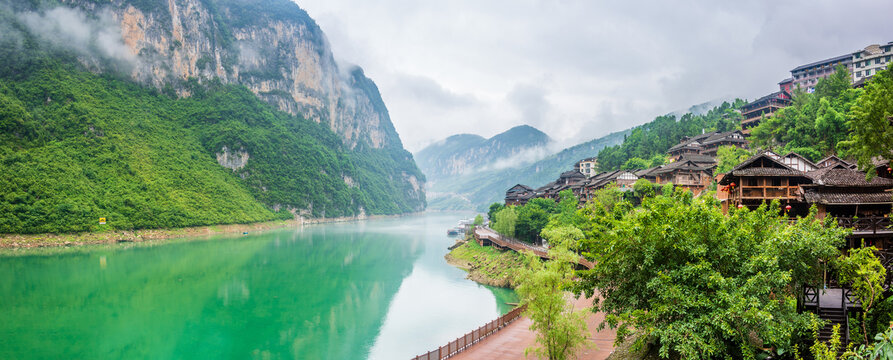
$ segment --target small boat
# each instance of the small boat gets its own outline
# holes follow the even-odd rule
[[[456,236],[461,234],[461,229],[457,228],[452,228],[447,230],[447,235],[452,236]]]

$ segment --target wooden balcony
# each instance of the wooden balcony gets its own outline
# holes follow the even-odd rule
[[[734,196],[741,199],[799,199],[798,188],[796,187],[782,186],[742,186],[739,194],[731,194],[740,196]]]
[[[893,218],[876,216],[874,217],[838,217],[837,220],[839,226],[852,229],[853,231],[853,235],[876,235],[893,234]]]

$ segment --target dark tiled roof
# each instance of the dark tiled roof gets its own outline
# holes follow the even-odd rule
[[[703,166],[693,161],[684,161],[680,160],[666,165],[659,169],[653,171],[652,174],[655,175],[669,173],[677,171],[709,171],[714,166]]]
[[[769,168],[765,167],[761,168],[756,167],[754,168],[749,168],[738,170],[733,170],[731,175],[738,176],[803,176],[803,173],[797,170],[788,168]]]
[[[831,204],[888,204],[893,203],[893,193],[887,192],[871,192],[865,193],[843,192],[836,192],[818,191],[814,189],[807,189],[804,194],[805,200],[810,203]]]
[[[791,70],[791,72],[797,71],[819,65],[841,61],[847,60],[852,58],[852,54],[847,54],[815,62],[799,66]]]
[[[569,170],[571,171],[567,171],[560,174],[559,178],[585,178],[585,175],[580,172],[576,170]]]
[[[775,159],[766,151],[762,151],[739,164],[729,172],[729,176],[725,176],[720,182],[721,185],[727,185],[734,181],[734,177],[745,176],[794,176],[807,177],[804,173],[790,167]],[[760,159],[764,159],[776,165],[773,167],[749,167],[755,162]]]
[[[534,189],[528,186],[521,184],[517,184],[510,189],[506,192],[522,192],[533,191]]]
[[[636,171],[634,174],[639,177],[650,175],[655,171],[661,168],[663,166],[656,166],[654,167],[642,170]]]
[[[746,143],[747,141],[743,138],[743,134],[738,130],[732,130],[734,131],[722,132],[723,133],[716,132],[702,141],[702,144],[707,145],[720,142],[727,142]],[[741,138],[737,139],[728,137],[738,132]]]
[[[713,156],[698,154],[682,154],[679,161],[690,161],[701,164],[716,164],[716,160]]]
[[[806,173],[813,180],[814,185],[834,187],[874,187],[893,188],[893,179],[875,177],[868,181],[866,179],[866,174],[862,172],[840,166],[834,166],[820,169]]]
[[[815,163],[817,165],[825,163],[829,161],[834,161],[834,162],[841,163],[848,167],[853,165],[846,161],[845,161],[834,155],[832,155],[822,159]],[[824,166],[830,166],[828,165],[830,164],[825,164]],[[834,165],[832,164],[834,163],[831,164],[829,165]]]
[[[792,77],[788,77],[790,78],[787,78],[779,82],[779,84],[783,84],[793,82],[793,78]]]

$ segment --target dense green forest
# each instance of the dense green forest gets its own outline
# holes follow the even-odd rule
[[[808,93],[796,90],[793,96],[792,105],[780,110],[753,129],[751,140],[759,147],[773,150],[779,153],[796,152],[815,162],[826,155],[839,154],[838,143],[846,139],[851,131],[847,123],[847,117],[856,102],[864,91],[850,87],[851,78],[847,70],[841,67],[831,76],[820,80],[816,86],[816,92]]]
[[[743,106],[745,102],[737,98],[733,103],[725,102],[702,115],[695,115],[688,113],[678,119],[673,115],[659,116],[650,122],[635,128],[625,138],[622,144],[605,148],[598,153],[598,165],[600,171],[609,171],[619,169],[630,163],[627,167],[647,167],[661,165],[667,150],[681,141],[682,137],[698,135],[703,132],[735,130],[740,121],[740,114],[736,110]]]
[[[391,214],[413,211],[425,206],[404,195],[408,192],[395,177],[408,175],[423,179],[406,151],[382,150],[348,151],[327,127],[274,110],[243,87],[191,82],[192,97],[179,99],[110,75],[96,75],[55,60],[36,59],[1,74],[0,83],[0,179],[0,233],[69,232],[99,230],[98,217],[107,217],[109,229],[172,227],[260,221],[293,217],[286,209],[307,210],[307,215],[329,217],[368,214]],[[246,165],[235,171],[219,166],[214,155],[225,147],[250,154]]]

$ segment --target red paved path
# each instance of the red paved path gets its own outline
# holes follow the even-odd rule
[[[532,321],[526,317],[522,317],[509,325],[466,350],[451,358],[457,360],[488,359],[537,359],[532,353],[529,357],[524,357],[524,350],[535,343],[535,333],[528,329]],[[609,329],[598,332],[593,331],[604,318],[604,313],[592,313],[587,319],[587,324],[590,330],[590,341],[595,344],[596,348],[583,350],[579,355],[578,360],[599,360],[606,359],[612,351],[615,332]],[[592,306],[592,299],[578,299],[573,301],[576,309]]]

